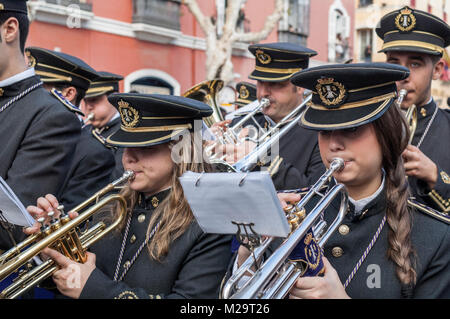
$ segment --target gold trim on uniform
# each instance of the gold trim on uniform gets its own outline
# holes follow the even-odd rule
[[[3,96],[4,92],[4,89],[0,88],[0,97]]]
[[[386,100],[373,112],[362,118],[344,123],[334,124],[319,124],[311,123],[306,120],[305,119],[305,113],[302,114],[301,121],[302,123],[308,126],[313,127],[324,128],[322,127],[331,128],[336,128],[357,124],[363,122],[368,119],[374,116],[383,110],[386,105],[390,100]],[[340,107],[339,110],[341,109]]]
[[[159,203],[159,201],[157,197],[153,197],[151,201],[152,205],[154,208],[158,207]]]
[[[289,74],[289,75],[281,77],[274,78],[262,77],[255,76],[253,75],[249,76],[249,78],[264,81],[271,81],[276,80],[278,81],[287,80],[292,77],[293,74]]]
[[[184,125],[171,125],[165,126],[149,127],[145,127],[129,128],[122,126],[121,127],[122,130],[128,132],[152,132],[169,131],[178,130],[189,129],[193,128],[191,124],[188,124]]]
[[[273,68],[268,68],[259,66],[255,66],[255,70],[257,71],[269,73],[282,74],[291,74],[298,72],[302,70],[301,68],[291,68],[287,69]]]
[[[180,131],[173,131],[172,133],[159,138],[148,140],[141,142],[124,142],[114,141],[109,138],[114,134],[111,134],[106,140],[106,142],[115,145],[129,145],[142,146],[150,143],[154,143],[162,141],[166,139],[175,137],[179,134],[183,132],[183,130],[178,130]]]
[[[105,86],[107,87],[103,86],[105,87],[94,87],[89,89],[86,93],[87,94],[91,93],[95,93],[105,91],[113,90],[115,88],[112,86]]]
[[[37,70],[34,72],[38,75],[46,77],[50,77],[52,79],[44,79],[44,81],[45,83],[45,80],[49,80],[71,82],[73,78],[65,76],[49,72],[39,71],[41,70]]]
[[[408,32],[414,29],[415,26],[417,21],[416,18],[412,12],[409,8],[405,8],[397,15],[395,19],[395,23],[398,29],[403,32]]]
[[[139,299],[139,298],[134,292],[130,291],[123,291],[116,297],[113,299]]]
[[[434,45],[426,42],[410,40],[400,40],[396,41],[393,41],[385,43],[382,47],[382,51],[383,50],[387,48],[399,46],[409,46],[418,47],[422,48],[427,49],[441,53],[445,52],[444,51],[444,48],[437,45]]]
[[[0,10],[4,10],[4,5],[0,3]]]
[[[441,171],[440,174],[442,181],[446,184],[450,184],[450,178],[448,174],[444,171]]]
[[[347,91],[342,83],[336,81],[332,78],[327,78],[323,79],[318,79],[318,83],[316,86],[316,90],[319,96],[323,103],[330,106],[333,105],[337,105],[341,103],[344,99]]]
[[[412,207],[421,212],[431,216],[448,224],[450,224],[450,217],[448,213],[448,210],[443,212],[438,211],[412,199],[408,199],[407,204],[411,207]]]
[[[372,104],[377,103],[384,101],[389,101],[390,99],[395,97],[397,95],[394,93],[390,93],[384,95],[372,98],[362,101],[351,103],[344,104],[337,109],[326,108],[326,107],[320,105],[312,104],[311,102],[311,108],[318,110],[324,110],[333,111],[347,109],[356,108]]]
[[[442,198],[442,196],[433,189],[427,194],[442,210],[442,211],[448,215],[448,214],[450,211],[450,204],[449,200],[446,200]]]
[[[271,56],[266,53],[263,51],[259,49],[257,51],[256,49],[255,55],[259,62],[263,64],[269,64],[272,60]]]
[[[427,112],[425,108],[421,108],[420,112],[423,118],[424,117],[427,115]]]

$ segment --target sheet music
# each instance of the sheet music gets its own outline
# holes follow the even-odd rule
[[[27,227],[33,225],[35,221],[25,208],[21,202],[18,198],[2,177],[0,177],[0,210],[7,222],[17,225]]]
[[[287,220],[279,202],[275,188],[268,172],[236,173],[200,173],[186,172],[180,179],[184,194],[201,228],[207,233],[236,234],[238,227],[231,222],[248,223],[254,223],[253,228],[257,234],[278,237],[286,237],[290,230]]]

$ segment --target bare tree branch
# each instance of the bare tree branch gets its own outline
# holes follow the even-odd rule
[[[263,27],[260,32],[242,33],[236,33],[233,38],[233,41],[248,42],[258,42],[268,37],[270,33],[276,26],[276,25],[282,17],[284,11],[285,1],[283,0],[276,0],[275,5],[274,12],[269,16],[267,18]]]
[[[195,0],[182,0],[182,4],[185,4],[196,19],[204,33],[207,34],[213,30],[214,30],[214,26],[210,19],[210,17],[206,17],[202,12],[198,5],[197,1]]]

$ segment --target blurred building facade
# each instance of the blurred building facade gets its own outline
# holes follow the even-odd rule
[[[173,94],[180,94],[205,78],[205,36],[194,17],[180,0],[29,0],[30,17],[32,21],[27,46],[38,46],[71,54],[79,57],[98,70],[104,70],[122,75],[126,78],[121,85],[124,91],[136,90],[142,92],[153,92]],[[353,0],[286,0],[287,9],[277,27],[263,42],[287,41],[309,46],[319,52],[313,63],[318,64],[336,61],[336,43],[337,33],[341,33],[345,38],[352,38],[352,18],[354,10]],[[254,32],[262,29],[266,17],[271,14],[274,8],[274,1],[265,0],[261,6],[261,0],[247,0],[240,17],[239,28],[246,31]],[[254,65],[253,56],[247,51],[248,43],[236,43],[233,49],[233,62],[236,75],[236,82],[246,80]],[[227,0],[197,0],[204,14],[218,19],[223,18],[224,13],[216,10],[216,4],[222,3],[222,9]],[[350,50],[346,48],[345,57],[351,56]]]
[[[27,46],[39,46],[68,53],[79,57],[98,70],[103,70],[123,75],[125,79],[121,85],[123,92],[133,90],[149,93],[181,94],[189,88],[205,79],[205,36],[194,17],[180,0],[29,0],[30,17],[32,21]],[[317,51],[318,55],[312,59],[311,66],[340,62],[384,61],[384,55],[377,53],[382,44],[375,34],[375,28],[382,15],[406,5],[431,12],[447,21],[450,10],[450,0],[285,0],[287,5],[283,17],[277,26],[263,42],[287,41],[304,45]],[[273,12],[274,0],[247,0],[240,15],[238,28],[242,31],[253,32],[261,30],[267,16]],[[247,49],[249,43],[236,43],[233,47],[233,62],[236,81],[249,81],[247,77],[254,67],[254,59]],[[204,14],[218,20],[223,20],[227,0],[196,0]],[[446,81],[438,81],[433,87],[433,93],[442,107],[447,98],[448,85]]]
[[[355,21],[355,41],[354,56],[356,61],[362,62],[366,61],[381,62],[385,61],[385,53],[378,53],[383,44],[382,40],[378,38],[375,31],[377,24],[384,15],[401,7],[406,6],[434,14],[448,23],[450,16],[450,0],[356,0]],[[432,88],[432,94],[439,106],[444,108],[447,107],[447,99],[450,95],[449,91],[450,87],[450,82],[446,79],[444,74],[443,79],[434,81]]]

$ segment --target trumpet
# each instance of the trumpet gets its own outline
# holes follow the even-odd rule
[[[86,253],[87,249],[110,232],[124,220],[127,210],[127,204],[125,198],[118,193],[99,199],[112,191],[118,186],[134,178],[134,171],[125,171],[122,177],[112,182],[97,192],[91,197],[71,210],[80,213],[77,217],[73,219],[63,212],[59,220],[53,220],[49,226],[42,226],[41,231],[30,236],[0,256],[0,282],[28,263],[27,269],[20,271],[17,278],[6,288],[0,294],[0,299],[14,299],[52,275],[58,268],[54,261],[50,259],[33,268],[29,261],[39,254],[47,247],[53,248],[76,262],[84,263],[87,258]],[[86,222],[99,210],[112,202],[117,202],[120,206],[120,213],[115,221],[108,225],[103,222],[99,222],[92,227],[83,231],[78,228]],[[94,201],[94,205],[86,210]]]
[[[317,238],[317,245],[322,249],[326,242],[342,222],[347,212],[348,204],[348,195],[343,184],[337,184],[322,196],[319,192],[334,172],[342,171],[346,163],[340,158],[335,158],[328,169],[294,207],[287,211],[288,222],[291,226],[291,233],[263,264],[255,272],[241,288],[236,287],[244,274],[254,267],[272,242],[274,238],[268,238],[261,243],[244,262],[225,284],[221,291],[221,297],[225,299],[280,299],[286,297],[298,278],[304,275],[307,269],[307,265],[300,261],[290,257],[292,253],[299,244],[308,235]],[[328,228],[326,223],[321,217],[326,209],[338,194],[342,194],[339,210],[337,216]],[[321,195],[321,199],[307,215],[305,208],[306,204],[317,194]]]
[[[242,159],[231,165],[226,162],[222,159],[217,160],[213,158],[211,161],[216,170],[223,172],[249,172],[255,168],[255,167],[267,154],[270,148],[292,129],[297,125],[305,108],[312,99],[312,94],[310,94],[305,100],[287,115],[275,126],[261,136],[257,141],[259,145]],[[278,129],[283,125],[282,129]]]
[[[243,143],[239,136],[244,124],[251,119],[252,119],[260,131],[264,129],[262,128],[254,117],[257,113],[268,107],[270,104],[270,99],[263,98],[254,109],[243,117],[237,123],[230,127],[225,130],[221,130],[220,134],[217,134],[216,137],[218,142],[212,144],[207,147],[204,151],[213,159],[217,159],[217,154],[213,154],[214,149],[218,143],[223,144],[229,143],[234,144],[238,144]]]
[[[414,104],[409,107],[405,113],[405,117],[409,126],[410,135],[409,142],[407,143],[411,144],[417,127],[417,120],[418,122],[417,113],[417,108],[415,104]],[[408,93],[406,89],[401,89],[399,92],[399,96],[397,99],[396,103],[399,108],[403,111],[404,110],[400,107],[404,99],[407,95]]]

